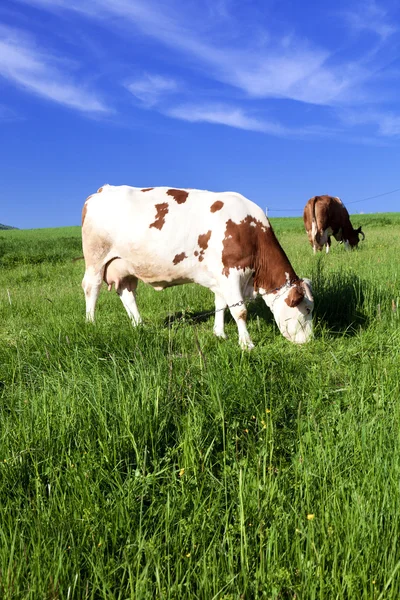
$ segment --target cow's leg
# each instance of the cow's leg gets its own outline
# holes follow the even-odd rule
[[[331,242],[331,238],[328,236],[326,244],[326,253],[328,254],[330,250]]]
[[[224,331],[224,320],[225,308],[227,307],[227,303],[221,295],[215,292],[215,319],[213,331],[216,336],[226,339],[226,335]]]
[[[246,323],[247,317],[247,311],[246,307],[243,302],[243,304],[239,306],[230,306],[230,311],[236,323],[238,328],[239,338],[239,344],[242,349],[253,349],[254,345],[252,341],[248,332]]]
[[[118,288],[117,292],[130,318],[133,325],[136,326],[142,323],[142,319],[138,310],[136,302],[136,290],[138,282],[138,279],[131,276],[128,278],[122,279]]]
[[[84,291],[86,303],[86,321],[90,322],[94,322],[94,316],[96,304],[102,283],[103,279],[103,275],[104,267],[99,271],[97,271],[92,267],[86,269],[84,277],[82,281],[82,286]]]
[[[253,344],[247,329],[246,321],[247,317],[247,311],[241,289],[239,277],[231,277],[224,283],[223,292],[225,300],[235,321],[238,328],[239,339],[239,343],[242,349],[250,349],[254,348],[254,344]]]

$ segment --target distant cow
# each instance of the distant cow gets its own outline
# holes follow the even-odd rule
[[[320,252],[325,244],[326,250],[328,254],[331,243],[330,236],[334,236],[337,241],[344,242],[346,248],[358,246],[360,234],[364,240],[365,236],[360,227],[358,229],[354,229],[350,221],[349,214],[340,198],[325,195],[312,197],[305,206],[303,216],[305,228],[311,245],[315,254],[318,249]]]
[[[253,347],[246,325],[247,312],[244,298],[261,294],[272,312],[282,334],[292,342],[301,343],[308,341],[312,335],[312,319],[313,299],[309,281],[301,279],[297,276],[261,208],[239,194],[231,192],[217,193],[192,189],[152,188],[140,188],[105,185],[85,201],[82,214],[82,240],[86,269],[82,284],[85,293],[87,320],[93,321],[96,303],[103,278],[110,288],[114,285],[133,324],[138,324],[141,320],[136,304],[135,293],[138,279],[150,284],[157,290],[180,284],[194,282],[210,289],[215,295],[215,315],[214,334],[224,338],[224,310],[228,306],[238,328],[240,346],[248,349]]]

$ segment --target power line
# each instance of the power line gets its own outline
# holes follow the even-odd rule
[[[372,199],[373,199],[387,195],[400,191],[400,188],[397,188],[397,189],[387,192],[373,196],[369,197],[363,199],[350,202],[345,203],[347,204],[351,204],[366,201]]]
[[[346,206],[351,204],[358,203],[377,198],[395,193],[400,191],[400,187],[396,189],[383,193],[368,197],[358,200],[354,201],[346,202]],[[268,213],[269,211],[276,212],[302,212],[304,208],[287,208],[283,209],[273,208],[268,207]]]

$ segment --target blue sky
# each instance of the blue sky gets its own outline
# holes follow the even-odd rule
[[[104,183],[147,187],[161,185],[238,191],[269,210],[269,216],[298,216],[310,196],[327,193],[340,196],[351,212],[400,211],[400,4],[395,0],[338,1],[334,3],[297,0],[2,0],[0,7],[0,163],[1,167],[0,222],[24,228],[49,227],[79,224],[83,200]]]

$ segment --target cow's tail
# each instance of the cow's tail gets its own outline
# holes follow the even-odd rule
[[[319,244],[319,236],[316,217],[315,206],[318,197],[314,196],[316,197],[312,197],[311,204],[312,224],[311,231],[313,246],[315,249],[317,244]]]

